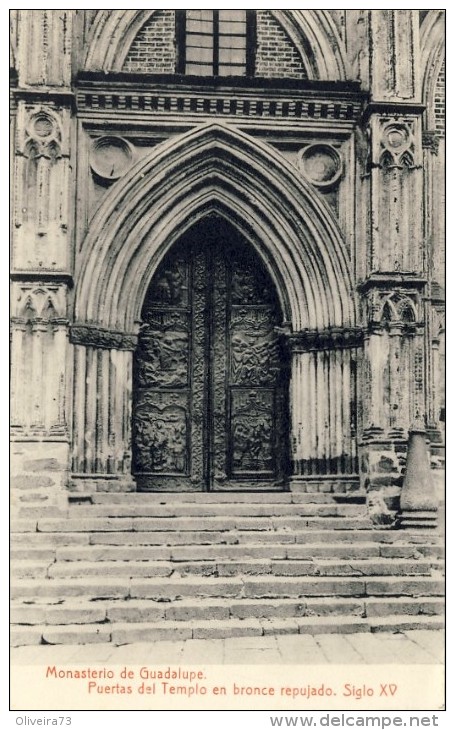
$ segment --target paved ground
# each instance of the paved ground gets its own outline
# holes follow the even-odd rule
[[[192,640],[172,642],[138,643],[117,647],[106,644],[95,644],[72,646],[39,646],[19,647],[11,650],[11,663],[17,665],[43,664],[50,661],[70,664],[93,662],[116,664],[126,663],[133,664],[148,662],[167,664],[299,664],[442,664],[444,660],[444,635],[442,631],[411,630],[401,633],[370,633],[303,635],[284,635],[260,637],[246,637],[211,640]]]

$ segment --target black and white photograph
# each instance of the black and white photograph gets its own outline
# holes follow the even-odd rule
[[[10,9],[11,333],[10,654],[13,710],[117,710],[436,711],[445,709],[445,15],[441,9],[168,9]]]

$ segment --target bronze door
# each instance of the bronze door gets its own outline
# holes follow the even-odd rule
[[[139,491],[283,489],[285,482],[288,452],[287,431],[287,362],[277,330],[282,318],[273,285],[256,253],[233,229],[219,219],[209,219],[205,224],[196,226],[166,256],[152,280],[143,307],[141,328],[134,369],[133,432],[133,467]]]

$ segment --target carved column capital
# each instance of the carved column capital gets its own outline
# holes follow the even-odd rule
[[[433,130],[427,130],[422,132],[422,145],[423,149],[429,149],[432,153],[432,154],[437,156],[439,151],[439,146],[440,138],[437,131]]]
[[[88,346],[103,349],[130,350],[135,350],[137,345],[137,334],[133,333],[125,333],[106,329],[92,325],[85,325],[76,323],[70,327],[70,342],[73,344]]]
[[[364,334],[362,328],[358,327],[339,328],[334,327],[323,330],[304,330],[292,333],[286,336],[286,341],[291,352],[303,352],[340,349],[345,349],[358,347],[362,343]]]

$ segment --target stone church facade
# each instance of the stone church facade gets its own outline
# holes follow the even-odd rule
[[[349,494],[365,505],[372,524],[398,526],[405,511],[433,526],[438,500],[424,459],[418,462],[426,484],[407,485],[406,505],[400,504],[410,434],[421,440],[435,476],[443,466],[444,248],[444,12],[439,10],[323,10],[187,11],[169,10],[20,10],[11,12],[12,313],[12,504],[19,517],[33,520],[60,514],[71,501],[87,504],[97,495],[212,492],[227,495],[269,493]]]

